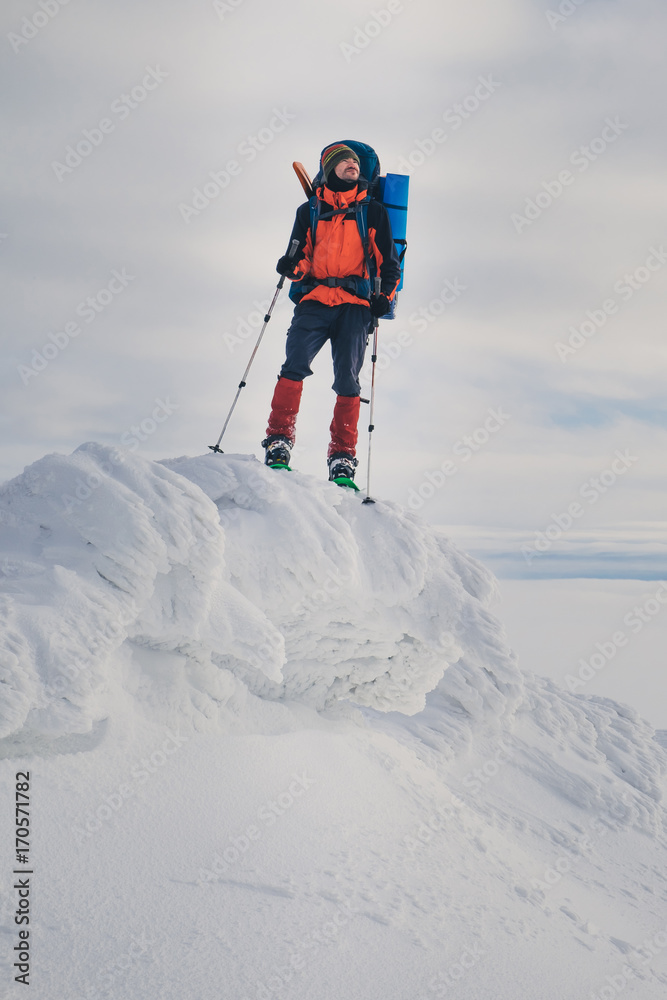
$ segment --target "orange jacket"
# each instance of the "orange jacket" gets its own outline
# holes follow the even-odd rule
[[[296,279],[309,275],[317,279],[338,278],[354,275],[368,277],[363,247],[354,211],[318,220],[314,248],[310,220],[310,206],[308,201],[299,207],[291,239],[299,239],[299,246],[304,255],[297,265]],[[373,198],[368,207],[369,256],[374,260],[381,282],[381,290],[389,299],[393,298],[400,279],[400,269],[386,208]],[[363,180],[348,192],[333,191],[325,186],[318,188],[316,194],[321,203],[320,207],[322,214],[352,205],[367,198],[366,184]],[[323,284],[317,286],[303,297],[302,301],[313,300],[332,306],[348,302],[368,305],[368,301],[341,287],[331,287]]]

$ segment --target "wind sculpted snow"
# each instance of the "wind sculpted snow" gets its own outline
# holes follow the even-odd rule
[[[0,783],[13,798],[17,760],[33,775],[41,885],[38,916],[40,996],[108,1000],[197,997],[261,998],[403,1000],[407,997],[493,997],[499,1000],[603,996],[608,984],[640,980],[642,1000],[663,998],[667,975],[659,967],[665,925],[663,805],[665,751],[635,711],[607,700],[579,696],[520,669],[495,616],[493,575],[419,518],[394,504],[362,505],[358,495],[304,475],[271,471],[249,456],[210,455],[156,462],[91,443],[69,456],[46,456],[0,490],[0,758]],[[0,933],[14,940],[12,901],[0,901]],[[0,973],[11,976],[11,950],[0,956]]]
[[[247,457],[214,455],[155,463],[109,447],[88,443],[69,456],[47,455],[2,489],[0,499],[3,696],[0,711],[1,736],[24,731],[54,735],[85,732],[109,713],[108,692],[122,682],[116,652],[133,653],[138,673],[151,649],[180,654],[181,692],[188,686],[190,714],[211,718],[242,686],[261,698],[299,700],[319,709],[343,698],[382,710],[419,711],[448,666],[460,659],[467,633],[493,635],[480,604],[493,592],[492,579],[481,566],[455,549],[441,534],[394,505],[365,506],[339,488],[296,474],[280,476]],[[485,700],[482,689],[465,703],[475,709]],[[492,702],[497,708],[504,698],[494,686]],[[512,683],[518,686],[518,674],[508,664]]]
[[[636,713],[600,699],[580,698],[521,672],[489,607],[495,596],[494,577],[479,563],[459,550],[441,532],[395,504],[361,505],[358,496],[311,477],[270,471],[250,456],[209,455],[155,462],[99,444],[85,444],[70,456],[46,456],[0,490],[2,692],[0,726],[6,753],[13,743],[90,733],[113,714],[117,692],[123,689],[163,722],[209,729],[242,715],[248,698],[302,704],[320,711],[347,700],[373,711],[417,715],[412,728],[424,743],[437,746],[443,760],[464,749],[481,726],[495,722],[518,734],[523,720],[576,749],[575,760],[603,762],[618,780],[644,794],[637,816],[651,825],[646,799],[660,799],[660,751]],[[568,762],[533,755],[528,765],[573,802],[604,806],[617,799]]]

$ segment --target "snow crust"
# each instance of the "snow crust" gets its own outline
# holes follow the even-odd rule
[[[104,690],[114,687],[114,652],[124,643],[139,649],[175,652],[183,657],[182,680],[188,685],[192,712],[211,717],[241,685],[260,697],[296,699],[319,709],[344,698],[382,710],[419,711],[447,667],[462,655],[461,637],[478,616],[478,597],[491,593],[491,579],[474,560],[465,558],[442,536],[394,506],[361,506],[358,499],[327,483],[308,483],[298,474],[280,476],[248,457],[214,455],[156,463],[90,443],[68,457],[53,455],[40,460],[0,491],[2,610],[0,735],[5,736],[24,730],[55,735],[86,731],[108,713]]]
[[[91,442],[68,456],[48,455],[0,490],[0,603],[0,737],[61,736],[87,733],[109,716],[117,688],[129,679],[116,654],[122,646],[132,659],[129,688],[141,682],[147,698],[167,720],[181,725],[185,716],[196,729],[225,722],[225,707],[237,714],[247,693],[268,700],[296,701],[321,711],[345,700],[380,712],[420,713],[431,691],[428,712],[420,716],[415,732],[428,727],[445,757],[471,740],[475,725],[496,717],[508,728],[516,715],[529,711],[533,723],[555,738],[570,738],[582,760],[600,761],[627,784],[659,799],[659,754],[638,714],[598,698],[582,699],[521,673],[490,608],[495,596],[494,578],[482,565],[456,548],[441,532],[393,503],[362,504],[356,494],[296,473],[278,474],[249,456],[208,455],[157,462]],[[583,803],[601,796],[600,789],[544,760],[541,775]],[[161,675],[150,654],[169,653]]]
[[[361,504],[359,495],[304,475],[271,471],[249,456],[211,454],[156,463],[98,444],[86,444],[70,456],[48,455],[0,490],[0,745],[2,787],[10,795],[17,760],[32,768],[41,801],[40,857],[54,878],[42,884],[40,1000],[67,995],[85,998],[218,997],[221,980],[233,1000],[351,996],[374,998],[494,996],[501,1000],[604,995],[606,975],[643,1000],[664,995],[667,971],[642,958],[642,935],[665,941],[664,807],[665,743],[629,706],[571,693],[519,667],[495,615],[493,575],[434,528],[393,503]],[[9,902],[0,906],[0,935],[14,939]],[[323,945],[312,928],[344,928]],[[293,956],[301,956],[304,971],[284,973]],[[67,880],[75,857],[81,883]]]

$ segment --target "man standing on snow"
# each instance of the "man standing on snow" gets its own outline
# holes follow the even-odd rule
[[[316,191],[318,214],[314,246],[308,201],[298,208],[291,240],[298,240],[299,248],[295,257],[281,256],[276,271],[294,280],[306,279],[287,336],[286,355],[273,396],[271,412],[264,442],[266,465],[283,467],[289,464],[304,378],[312,374],[310,364],[328,339],[331,343],[336,397],[328,453],[329,480],[354,477],[360,403],[359,375],[373,318],[387,314],[400,279],[400,269],[386,208],[373,198],[368,205],[366,247],[361,237],[355,210],[367,197],[368,181],[360,175],[360,161],[355,151],[342,143],[335,143],[322,151],[320,175],[325,181]],[[380,295],[372,294],[372,277],[377,273],[382,281]]]

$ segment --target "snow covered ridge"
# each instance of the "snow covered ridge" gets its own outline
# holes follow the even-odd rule
[[[0,490],[0,756],[55,742],[66,750],[85,749],[106,720],[125,715],[129,699],[140,714],[181,731],[263,727],[262,705],[283,700],[321,710],[346,700],[373,711],[403,713],[401,726],[452,766],[494,732],[503,745],[502,760],[521,761],[521,770],[581,807],[608,809],[624,802],[629,822],[645,830],[656,829],[665,757],[650,728],[632,711],[607,700],[578,696],[521,671],[505,643],[502,628],[488,608],[496,592],[492,574],[415,515],[394,504],[362,505],[358,495],[305,475],[271,471],[250,456],[208,455],[154,463],[107,446],[87,443],[70,456],[47,455]],[[463,794],[487,778],[483,771],[460,786]],[[494,749],[487,762],[491,771],[499,765]]]
[[[0,489],[0,738],[21,732],[54,736],[85,732],[112,713],[114,694],[121,688],[165,710],[167,704],[203,724],[226,705],[237,706],[249,691],[263,698],[299,700],[319,709],[343,698],[384,711],[418,712],[448,666],[461,658],[468,634],[497,647],[500,678],[460,694],[467,710],[476,713],[486,701],[495,712],[517,698],[522,682],[510,655],[497,644],[497,625],[486,618],[482,604],[493,592],[493,577],[434,530],[395,505],[363,506],[356,495],[297,473],[279,474],[247,456],[208,455],[154,463],[111,447],[86,443],[70,456],[48,455]],[[158,677],[150,652],[171,652],[170,670]]]

